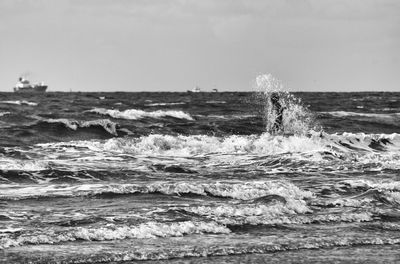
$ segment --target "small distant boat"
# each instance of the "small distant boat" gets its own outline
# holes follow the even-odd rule
[[[14,89],[14,92],[23,93],[44,93],[46,90],[48,86],[43,83],[43,82],[35,84],[30,84],[30,82],[26,79],[24,77],[20,77],[17,83],[13,89]]]
[[[197,86],[191,90],[187,90],[187,92],[192,93],[197,93],[201,92],[201,91],[200,87]]]

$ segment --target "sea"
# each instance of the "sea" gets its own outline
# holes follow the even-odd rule
[[[250,92],[69,92],[49,92],[41,94],[0,93],[0,263],[322,263],[400,263],[400,92],[279,92],[284,111],[282,132],[272,133],[273,111],[268,100],[271,91],[263,87]]]

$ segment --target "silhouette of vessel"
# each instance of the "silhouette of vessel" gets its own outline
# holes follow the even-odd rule
[[[23,93],[44,93],[48,87],[48,86],[43,83],[43,82],[35,84],[31,84],[28,80],[23,77],[20,77],[17,83],[13,89],[14,89],[14,92]]]

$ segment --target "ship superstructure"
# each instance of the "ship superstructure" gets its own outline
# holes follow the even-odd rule
[[[45,92],[48,86],[42,82],[34,84],[31,84],[26,78],[22,77],[21,76],[18,80],[18,81],[14,88],[14,92],[36,92],[41,93]]]

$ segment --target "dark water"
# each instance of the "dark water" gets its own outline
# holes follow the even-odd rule
[[[285,135],[272,135],[266,132],[267,124],[263,102],[253,93],[51,93],[39,95],[1,93],[0,99],[0,263],[65,263],[132,262],[148,260],[152,263],[261,263],[265,262],[296,263],[341,262],[356,263],[399,262],[400,226],[400,114],[400,93],[295,93],[295,97],[303,99],[301,104],[291,104],[286,112]],[[309,117],[306,133],[294,133],[304,120],[297,119],[299,112]]]

